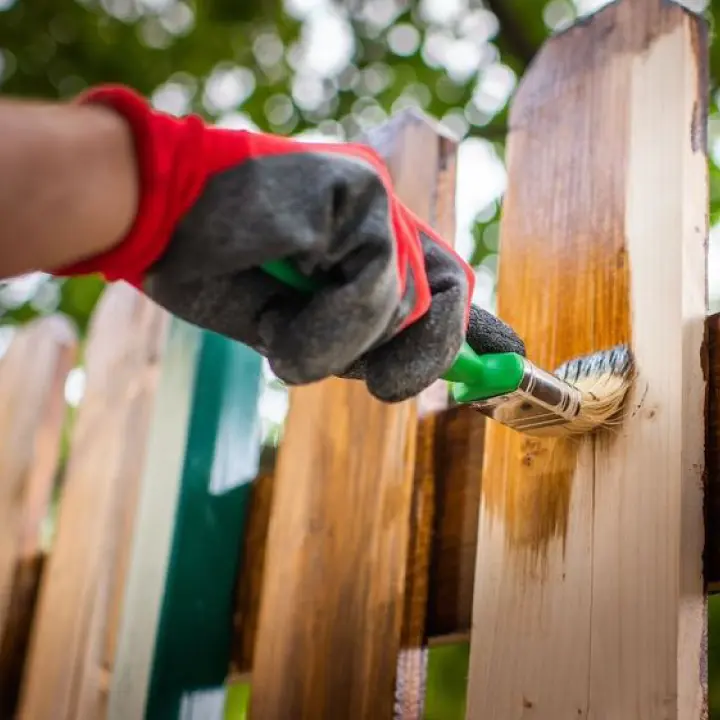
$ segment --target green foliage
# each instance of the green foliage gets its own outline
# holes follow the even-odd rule
[[[176,112],[193,111],[224,125],[249,125],[275,133],[294,134],[313,129],[338,137],[352,137],[407,104],[415,104],[443,121],[461,137],[481,136],[493,144],[502,158],[507,118],[507,99],[516,78],[521,75],[552,29],[563,29],[582,12],[599,6],[598,0],[468,0],[464,3],[446,3],[441,0],[363,0],[353,4],[329,0],[7,0],[0,0],[0,91],[9,95],[68,99],[90,85],[107,82],[128,84],[150,97],[161,107]],[[83,330],[103,285],[94,278],[48,281],[42,303],[31,296],[21,303],[10,301],[0,282],[0,323],[18,323],[57,309],[70,315]],[[472,263],[494,269],[499,203],[495,203],[478,217]],[[712,194],[711,220],[720,218],[720,166],[713,161],[710,166]],[[711,112],[718,118],[714,93],[720,73],[720,46],[713,42],[709,64],[712,81]],[[328,44],[345,50],[324,63],[318,52]],[[713,0],[706,13],[713,33],[720,0]],[[718,144],[720,125],[711,123],[710,146]],[[319,13],[330,30],[317,32]]]
[[[439,646],[430,649],[428,669],[425,715],[425,720],[464,720],[466,707],[466,694],[469,660],[469,643]]]
[[[469,643],[433,647],[429,651],[425,713],[424,720],[464,720],[467,677],[469,661]],[[246,683],[228,684],[224,716],[225,720],[243,720],[247,717],[251,690],[250,685]]]
[[[376,0],[350,5],[328,1],[324,20],[335,18],[337,33],[345,38],[347,49],[326,68],[311,56],[327,39],[317,35],[317,13],[310,12],[308,2],[209,0],[5,0],[0,6],[0,89],[7,95],[65,99],[90,86],[105,82],[124,83],[153,98],[162,108],[179,112],[193,111],[222,124],[248,123],[267,131],[293,135],[314,128],[338,137],[351,137],[404,105],[413,104],[446,121],[460,135],[484,135],[502,143],[505,132],[505,97],[496,98],[481,87],[484,74],[497,71],[501,58],[517,73],[523,69],[534,47],[542,40],[540,2],[524,16],[520,41],[514,32],[506,41],[492,13],[474,3],[456,13],[428,11],[425,3]],[[0,323],[17,323],[56,309],[69,314],[83,330],[103,284],[84,278],[65,281],[46,280],[42,303],[31,297],[18,304],[0,287]],[[465,53],[465,63],[456,60]]]
[[[0,324],[11,325],[24,323],[38,316],[51,312],[60,312],[73,319],[81,333],[85,333],[93,309],[102,292],[105,283],[97,276],[86,276],[72,279],[62,279],[42,278],[37,288],[27,297],[18,293],[16,283],[0,281]]]
[[[248,683],[235,683],[227,686],[227,692],[225,704],[224,720],[247,720],[251,688]]]

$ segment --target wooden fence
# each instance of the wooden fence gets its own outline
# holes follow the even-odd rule
[[[698,18],[663,0],[621,0],[548,42],[517,89],[509,119],[508,184],[502,223],[498,310],[525,336],[531,358],[550,368],[577,354],[629,341],[638,359],[639,377],[623,423],[606,434],[572,443],[530,442],[462,407],[449,407],[442,382],[412,402],[383,407],[357,383],[333,380],[293,391],[280,450],[263,447],[259,408],[265,385],[260,358],[244,347],[175,320],[134,291],[120,284],[104,292],[83,345],[60,317],[43,318],[18,331],[0,364],[0,715],[28,720],[152,720],[223,717],[227,680],[250,680],[252,720],[370,720],[422,718],[428,646],[470,639],[467,720],[694,720],[706,717],[706,591],[720,581],[720,542],[710,529],[718,516],[719,316],[705,320],[707,215],[705,30]],[[385,156],[402,199],[447,237],[454,236],[456,145],[434,122],[408,110],[366,137]],[[81,359],[87,377],[78,410],[68,414],[64,398],[65,378]]]

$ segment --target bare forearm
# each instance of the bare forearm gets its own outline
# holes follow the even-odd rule
[[[112,111],[101,107],[0,100],[0,279],[35,270],[52,270],[104,252],[120,241],[132,226],[138,203],[138,181],[131,132],[124,120]]]

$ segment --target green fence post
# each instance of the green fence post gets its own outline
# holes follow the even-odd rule
[[[251,484],[257,473],[261,440],[258,404],[262,387],[262,362],[260,356],[242,345],[174,320],[161,366],[161,378],[135,526],[135,534],[109,705],[109,720],[176,720],[181,717],[223,718],[224,682],[229,662],[234,593]]]

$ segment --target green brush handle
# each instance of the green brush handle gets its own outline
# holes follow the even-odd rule
[[[514,353],[479,355],[472,349],[468,343],[464,342],[452,365],[442,377],[451,384],[451,389],[454,399],[459,402],[468,402],[490,398],[512,392],[519,387],[524,371],[524,361],[522,357]],[[321,288],[321,282],[303,275],[290,261],[280,260],[266,263],[261,267],[265,272],[286,285],[302,292],[311,293]]]

